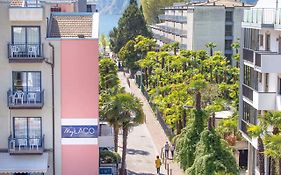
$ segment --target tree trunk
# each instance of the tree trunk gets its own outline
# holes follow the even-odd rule
[[[281,175],[281,158],[279,158],[278,163],[279,171],[279,175]]]
[[[270,157],[269,160],[270,158],[270,175],[275,175],[275,162],[274,158]]]
[[[201,110],[201,93],[198,91],[196,94],[196,99],[195,97],[196,101],[195,99],[196,106],[196,110]]]
[[[264,152],[263,154],[264,150],[264,146],[263,141],[260,136],[259,138],[258,136],[258,152],[259,150],[258,155],[259,167],[260,175],[265,175],[265,164],[264,160],[265,156],[264,158]]]
[[[177,135],[181,133],[181,129],[183,128],[182,125],[182,121],[180,119],[177,123]]]
[[[114,127],[114,151],[117,152],[118,152],[118,139],[119,127],[115,126]]]
[[[184,109],[182,121],[184,129],[186,126],[186,124],[187,120],[186,122],[187,113],[186,115],[186,110]]]
[[[128,130],[129,129],[125,127],[124,129],[123,127],[123,146],[122,155],[122,159],[121,166],[120,175],[127,175],[126,170],[126,160],[127,146]]]

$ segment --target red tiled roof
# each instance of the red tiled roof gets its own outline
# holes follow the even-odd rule
[[[49,37],[52,38],[77,38],[80,36],[84,36],[84,38],[87,38],[92,37],[92,16],[88,15],[72,15],[74,16],[68,15],[59,15],[57,16],[52,16],[52,19],[50,32]]]
[[[15,7],[22,7],[24,3],[24,1],[22,0],[11,0],[10,2],[10,6]]]

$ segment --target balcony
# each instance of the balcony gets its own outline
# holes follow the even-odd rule
[[[276,92],[261,92],[253,91],[253,107],[258,110],[275,110],[276,104]]]
[[[244,48],[243,51],[243,59],[249,62],[253,63],[254,57],[254,51],[249,49]]]
[[[40,109],[43,107],[44,103],[44,90],[42,91],[30,91],[26,92],[18,91],[14,92],[10,90],[7,93],[7,103],[9,108],[12,109]]]
[[[276,21],[277,11],[276,9],[264,8],[252,8],[248,10],[244,10],[244,19],[242,25],[243,27],[262,28],[273,28]]]
[[[241,122],[240,129],[241,131],[248,136],[249,136],[247,129],[249,125],[247,122],[242,119],[241,118]]]
[[[22,3],[23,4],[13,3],[13,1],[10,5],[9,12],[9,20],[12,21],[16,21],[20,22],[29,21],[29,22],[34,21],[42,21],[43,19],[43,9],[39,0],[23,0]]]
[[[172,34],[177,36],[184,37],[186,38],[187,36],[187,31],[183,29],[180,29],[172,27],[167,26],[162,24],[163,25],[152,25],[151,28],[162,31],[163,32]]]
[[[9,42],[8,47],[8,56],[9,62],[26,62],[28,63],[33,62],[41,62],[44,60],[43,53],[43,44],[10,44]]]
[[[8,150],[9,154],[14,155],[34,154],[43,154],[44,150],[44,136],[45,138],[44,134],[41,138],[15,138],[11,136],[9,136],[8,141]]]
[[[187,21],[187,17],[185,16],[170,15],[161,14],[163,15],[159,15],[159,19],[164,21],[168,21],[180,23],[185,23],[186,25]]]
[[[243,96],[250,100],[251,101],[253,101],[253,89],[244,84],[243,83],[242,90]]]
[[[263,73],[280,73],[281,71],[281,54],[275,53],[277,52],[263,51],[256,51],[255,54],[255,65],[258,70]]]

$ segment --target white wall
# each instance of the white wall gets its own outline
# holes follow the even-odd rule
[[[208,6],[196,6],[194,9],[194,15],[193,22],[194,26],[193,35],[193,49],[196,50],[206,49],[206,44],[210,42],[214,42],[217,46],[214,50],[215,51],[219,51],[224,52],[225,34],[225,9],[224,7],[214,6],[206,7]]]

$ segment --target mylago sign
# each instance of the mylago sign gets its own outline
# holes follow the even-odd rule
[[[96,125],[83,125],[79,126],[63,125],[62,128],[62,138],[98,138],[98,126]]]

